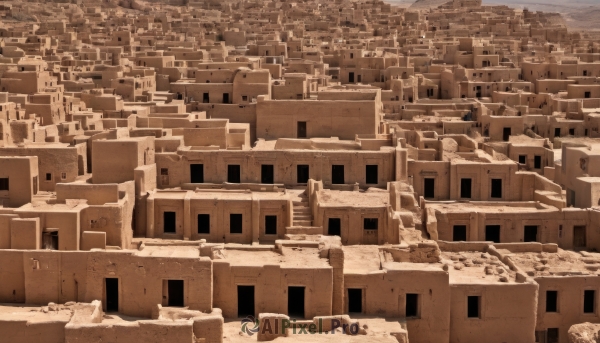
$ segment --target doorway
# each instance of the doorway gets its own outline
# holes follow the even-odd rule
[[[344,174],[344,165],[332,165],[332,184],[343,184],[345,183]]]
[[[305,294],[305,287],[299,286],[288,286],[288,316],[293,317],[300,318],[304,318]]]
[[[168,297],[168,307],[184,307],[184,280],[168,280],[167,284],[168,292],[167,291]]]
[[[584,226],[574,226],[573,231],[573,247],[576,249],[582,249],[586,248],[587,244],[586,243],[586,227]]]
[[[242,317],[253,316],[255,315],[255,293],[254,286],[249,286],[237,285],[238,307],[238,317]]]
[[[297,138],[307,138],[307,122],[298,122],[297,125]]]
[[[336,236],[340,236],[341,238],[341,218],[329,218],[328,221],[328,235]]]
[[[173,212],[165,211],[163,215],[164,223],[164,233],[176,233],[176,212]]]
[[[495,243],[500,243],[500,225],[486,225],[485,238],[486,241],[491,241]]]
[[[353,76],[355,76],[354,72],[349,72],[349,83],[352,83],[356,82],[354,81],[355,77]]]
[[[524,242],[537,242],[538,230],[538,226],[533,226],[529,225],[531,226],[524,226]]]
[[[425,178],[424,181],[424,198],[428,198],[430,199],[435,197],[435,179],[433,178]]]
[[[467,241],[467,229],[466,225],[454,225],[453,230],[453,241]]]
[[[461,193],[460,197],[463,198],[470,199],[471,197],[472,179],[468,178],[462,178],[461,181],[461,188],[460,193]]]
[[[362,289],[350,289],[349,287],[348,292],[348,313],[362,313]]]
[[[274,182],[274,166],[272,165],[261,165],[261,183],[264,184],[273,184]]]
[[[229,104],[229,93],[223,93],[223,103],[225,104]]]
[[[119,308],[119,291],[118,278],[105,278],[106,300],[106,312],[118,312]]]
[[[59,240],[58,231],[53,231],[49,232],[44,232],[43,235],[43,249],[50,250],[59,250]]]
[[[203,164],[190,164],[191,183],[204,183],[204,171]]]
[[[510,127],[507,127],[503,128],[503,141],[509,141],[509,139],[511,135],[511,129]]]
[[[241,179],[241,170],[240,165],[228,165],[228,169],[227,180],[228,183],[240,183]]]

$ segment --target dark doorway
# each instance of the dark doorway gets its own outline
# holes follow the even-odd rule
[[[355,76],[354,72],[349,72],[349,83],[354,83],[355,81],[355,77],[353,76]]]
[[[419,295],[417,294],[412,294],[408,293],[407,295],[406,293],[405,315],[406,318],[415,318],[419,316]]]
[[[44,232],[42,237],[43,241],[43,249],[50,250],[59,250],[59,244],[58,246],[59,240],[58,231],[53,231],[51,232]]]
[[[584,290],[584,313],[594,313],[595,311],[595,301],[596,303],[595,296],[595,290]]]
[[[454,225],[453,230],[453,241],[467,241],[467,229],[466,225]]]
[[[255,297],[254,286],[245,286],[237,285],[238,307],[238,317],[255,316]]]
[[[240,183],[241,180],[240,173],[241,170],[240,165],[228,165],[228,169],[227,180],[228,183]]]
[[[561,129],[559,128],[555,128],[554,131],[554,136],[556,137],[560,137]]]
[[[309,178],[309,165],[297,165],[297,183],[302,184],[304,184],[308,182]]]
[[[366,184],[378,184],[378,165],[366,165]]]
[[[480,296],[468,296],[467,299],[467,306],[468,318],[480,318]]]
[[[304,299],[305,293],[305,287],[288,286],[288,315],[291,317],[304,318],[304,307],[305,303]]]
[[[230,214],[230,233],[233,234],[240,234],[243,232],[242,217],[243,219],[242,214]]]
[[[298,122],[297,125],[297,138],[307,138],[307,123],[305,122]]]
[[[519,155],[518,160],[519,163],[522,164],[526,164],[526,157],[528,156],[524,155]]]
[[[461,189],[460,193],[461,193],[460,197],[463,198],[471,198],[471,191],[472,179],[468,178],[462,178],[461,181]]]
[[[538,226],[524,226],[524,242],[537,242],[538,230]]]
[[[573,247],[577,249],[587,248],[586,235],[586,227],[584,226],[574,226],[573,231]]]
[[[486,227],[485,236],[485,240],[487,241],[491,241],[495,243],[500,243],[500,225],[487,225]]]
[[[547,339],[546,343],[559,343],[559,329],[557,328],[548,328],[547,331]]]
[[[198,234],[209,234],[210,232],[210,215],[208,214],[198,214],[197,218],[198,220]]]
[[[117,278],[105,278],[106,296],[106,312],[118,312],[119,308],[119,287]]]
[[[534,157],[534,168],[537,169],[541,169],[542,165],[541,160],[541,156],[537,155],[535,156]]]
[[[348,289],[348,312],[351,313],[362,313],[362,289]]]
[[[268,235],[276,235],[277,233],[277,216],[269,215],[265,217],[265,234]]]
[[[569,128],[569,135],[571,136],[575,136],[575,129],[571,128],[570,130]]]
[[[547,291],[546,292],[546,312],[557,312],[557,301],[558,291],[549,290]]]
[[[264,184],[273,184],[274,182],[274,166],[272,165],[262,165],[261,168],[261,183]]]
[[[184,307],[184,280],[169,280],[167,285],[168,289],[168,306],[173,307]]]
[[[502,179],[491,179],[491,198],[502,198]]]
[[[176,212],[170,212],[166,211],[163,215],[164,223],[164,233],[176,233]]]
[[[585,98],[591,98],[591,92],[587,91],[589,92],[585,92],[584,95]]]
[[[435,196],[435,179],[433,178],[425,178],[424,181],[424,198],[434,198]]]
[[[344,184],[344,165],[332,165],[332,184]]]
[[[507,128],[503,128],[503,141],[509,141],[510,135],[511,137],[511,128],[509,127]]]
[[[191,183],[204,183],[204,171],[203,164],[191,164],[190,167]]]
[[[228,104],[229,102],[229,93],[223,93],[223,102],[224,104]]]
[[[333,235],[342,237],[341,236],[341,219],[339,218],[329,218],[328,221],[328,235]]]
[[[203,103],[209,103],[209,93],[203,93]]]

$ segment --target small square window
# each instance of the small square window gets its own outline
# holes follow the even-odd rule
[[[9,178],[0,178],[0,191],[8,191],[9,189]]]
[[[46,173],[46,181],[52,181],[52,174],[50,173]]]
[[[161,175],[169,175],[168,172],[168,168],[161,168],[160,171]]]
[[[66,172],[62,172],[61,174],[61,178],[62,180],[66,180],[67,178],[67,174]]]

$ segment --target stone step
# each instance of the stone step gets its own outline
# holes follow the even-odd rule
[[[312,225],[312,221],[310,220],[293,220],[293,226],[310,226]]]
[[[311,220],[312,218],[313,217],[309,214],[298,214],[294,213],[293,221],[302,220]]]
[[[286,234],[307,234],[309,235],[322,234],[323,230],[323,228],[321,227],[307,226],[294,226],[290,227],[286,227]]]

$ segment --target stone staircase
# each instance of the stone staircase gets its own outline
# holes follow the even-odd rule
[[[318,234],[322,233],[322,227],[312,227],[312,215],[308,197],[305,193],[303,193],[298,195],[298,197],[292,201],[293,205],[293,217],[292,226],[286,228],[286,234]]]

